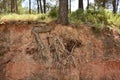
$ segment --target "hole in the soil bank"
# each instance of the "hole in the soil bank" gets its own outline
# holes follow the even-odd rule
[[[52,45],[50,47],[50,52],[55,52],[55,47],[56,46]]]
[[[31,54],[29,55],[36,53],[37,51],[37,49],[35,48],[26,48],[26,54]]]
[[[70,52],[71,52],[73,47],[80,47],[82,45],[80,41],[73,39],[64,39],[64,44],[66,49]]]

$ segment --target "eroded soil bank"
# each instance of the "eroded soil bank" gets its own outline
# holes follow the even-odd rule
[[[112,31],[107,28],[103,29],[104,30],[100,33],[95,33],[91,27],[83,25],[79,25],[78,29],[70,25],[66,26],[65,26],[58,24],[49,23],[48,25],[50,26],[54,26],[56,27],[49,32],[41,33],[39,33],[39,37],[40,37],[44,46],[44,49],[42,49],[38,50],[39,46],[35,38],[35,36],[32,32],[33,27],[37,24],[41,25],[41,23],[31,23],[29,24],[25,22],[26,23],[22,23],[14,22],[16,23],[11,23],[1,24],[0,27],[0,80],[118,80],[120,79],[119,74],[120,76],[120,60],[119,62],[120,56],[120,38],[119,34],[116,33],[116,30],[112,30]]]

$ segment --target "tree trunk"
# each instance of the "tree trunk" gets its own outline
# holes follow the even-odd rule
[[[11,0],[11,12],[14,13],[16,12],[16,0]]]
[[[14,10],[14,0],[11,0],[11,11],[13,14]]]
[[[70,14],[71,12],[71,0],[70,1],[69,3],[70,7]]]
[[[6,10],[6,2],[7,1],[3,0],[3,12],[7,11]]]
[[[105,8],[106,4],[106,0],[103,0],[103,2],[102,7]]]
[[[58,23],[65,25],[69,24],[68,23],[68,0],[59,0],[59,12]]]
[[[116,0],[114,0],[112,1],[113,9],[113,13],[116,13],[117,11],[117,7]]]
[[[39,0],[40,6],[41,13],[43,13],[43,10],[41,0]]]
[[[18,5],[17,0],[15,0],[15,8],[16,8],[15,12],[18,13]]]
[[[43,0],[44,6],[44,13],[46,13],[46,0]]]
[[[6,0],[3,0],[3,12],[6,12]]]
[[[29,0],[29,14],[31,14],[31,0]]]
[[[117,9],[118,11],[119,4],[119,0],[117,0]]]
[[[87,9],[89,9],[89,0],[87,0]]]
[[[78,5],[80,10],[81,8],[83,11],[83,0],[79,0],[79,4]]]
[[[37,0],[37,9],[38,15],[40,13],[40,9],[39,0]]]

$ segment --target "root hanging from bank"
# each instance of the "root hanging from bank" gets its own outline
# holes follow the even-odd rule
[[[51,56],[50,57],[52,60],[52,62],[55,68],[60,68],[58,69],[63,68],[61,69],[65,68],[76,67],[75,57],[74,55],[74,51],[76,47],[80,47],[81,43],[82,42],[80,42],[73,38],[74,39],[69,38],[65,38],[65,36],[60,37],[58,34],[52,34],[51,32],[52,37],[48,35],[48,37],[46,38],[48,46],[44,45],[40,37],[39,33],[44,33],[40,31],[45,28],[40,29],[42,28],[40,27],[35,27],[32,29],[32,33],[34,34],[36,42],[38,46],[38,54],[39,58],[43,60],[43,62],[46,58],[47,59],[49,58],[45,55],[49,54],[46,52],[46,46],[47,47],[50,49],[47,49],[47,51],[49,51]],[[45,33],[48,31],[44,32]]]

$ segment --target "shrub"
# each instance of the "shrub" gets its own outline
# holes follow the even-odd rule
[[[119,23],[120,19],[120,14],[119,13],[115,14],[113,14],[113,12],[106,9],[101,8],[97,10],[92,10],[94,9],[90,10],[82,11],[83,10],[78,10],[74,12],[71,12],[73,13],[69,15],[70,19],[70,22],[77,24],[82,23],[89,23],[87,22],[94,24],[92,25],[97,26],[95,27],[98,33],[100,29],[100,31],[101,31],[105,25],[109,25],[111,27],[120,27],[120,21]]]
[[[56,7],[52,7],[52,8],[48,14],[49,17],[54,18],[58,17],[58,8]]]

